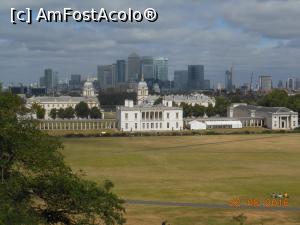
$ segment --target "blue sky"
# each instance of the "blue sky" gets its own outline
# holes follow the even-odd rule
[[[290,76],[300,77],[300,16],[300,1],[290,0],[197,0],[176,0],[172,1],[155,0],[151,1],[139,0],[118,0],[110,1],[92,0],[88,1],[50,0],[37,1],[33,0],[11,0],[0,2],[0,79],[6,84],[11,83],[30,83],[35,81],[42,75],[45,68],[52,68],[57,71],[61,77],[67,78],[71,74],[77,73],[87,76],[96,75],[97,65],[113,63],[116,59],[126,59],[131,52],[136,52],[140,55],[164,56],[169,58],[170,69],[169,74],[171,78],[175,69],[186,69],[188,64],[203,64],[205,68],[205,76],[215,83],[219,82],[224,83],[224,72],[234,64],[234,81],[238,83],[249,82],[252,71],[256,76],[263,74],[273,75],[274,80],[286,79]],[[49,10],[55,10],[70,7],[80,10],[104,7],[108,9],[123,10],[130,8],[141,10],[151,7],[156,9],[159,14],[159,20],[154,23],[129,24],[101,23],[67,23],[57,24],[35,23],[31,25],[19,24],[13,26],[10,22],[10,7],[21,9],[28,7],[35,9],[42,7]]]

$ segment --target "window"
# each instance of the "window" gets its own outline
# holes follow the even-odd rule
[[[125,113],[125,119],[128,119],[128,113]]]
[[[177,121],[176,124],[176,128],[180,127],[179,126]]]
[[[145,112],[142,112],[142,119],[145,119]]]
[[[169,113],[167,113],[167,119],[169,119]]]
[[[128,123],[125,124],[125,129],[128,129]]]
[[[149,129],[149,123],[147,123],[147,129]]]
[[[151,129],[155,128],[154,127],[154,123],[151,123]]]
[[[293,127],[297,126],[296,125],[296,121],[293,121]]]
[[[160,123],[160,129],[162,129],[162,123]]]
[[[139,118],[138,117],[138,114],[136,112],[135,114],[135,119]]]
[[[145,129],[145,123],[142,124],[143,129]]]
[[[180,118],[179,117],[179,113],[177,111],[176,115],[176,119]]]
[[[156,129],[158,129],[158,123],[156,123]]]
[[[169,129],[169,121],[167,124],[167,128]]]
[[[135,129],[139,128],[138,127],[138,124],[136,122],[135,124]]]

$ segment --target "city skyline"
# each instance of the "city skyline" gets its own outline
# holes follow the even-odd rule
[[[224,84],[224,72],[234,65],[234,84],[249,83],[252,72],[257,80],[260,75],[271,75],[276,84],[278,80],[286,80],[290,77],[300,77],[300,67],[297,60],[300,56],[299,24],[297,23],[300,13],[300,2],[275,0],[256,1],[209,1],[205,0],[200,2],[190,1],[176,1],[172,4],[159,0],[150,3],[127,1],[102,2],[92,1],[73,4],[77,9],[104,7],[111,9],[125,9],[129,7],[139,9],[154,7],[159,12],[159,19],[154,23],[115,24],[111,23],[61,23],[54,24],[36,23],[32,25],[19,24],[15,25],[9,23],[10,7],[23,8],[27,7],[36,8],[60,9],[69,6],[66,1],[55,1],[34,2],[27,0],[20,2],[15,0],[1,3],[0,8],[1,17],[0,46],[0,79],[7,86],[10,82],[30,84],[39,79],[43,74],[44,69],[51,68],[59,72],[59,76],[68,77],[72,74],[81,74],[85,76],[97,75],[97,65],[106,65],[114,62],[119,59],[126,59],[131,52],[136,52],[142,56],[163,56],[169,58],[169,77],[173,78],[174,70],[185,70],[188,65],[204,65],[206,78],[211,80],[215,85],[219,82]]]

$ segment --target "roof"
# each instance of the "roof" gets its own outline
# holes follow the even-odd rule
[[[246,105],[240,105],[233,107],[235,108],[243,110],[254,110],[258,112],[273,113],[296,113],[290,109],[289,109],[285,107],[266,107],[262,106]]]
[[[82,102],[80,101],[86,102],[93,101],[98,102],[98,98],[96,97],[81,97],[63,96],[56,97],[44,96],[40,96],[38,97],[34,97],[27,99],[27,103],[31,103],[36,102],[42,103],[63,102]]]
[[[134,105],[133,107],[125,106],[117,106],[118,110],[126,111],[130,111],[145,110],[182,110],[182,108],[178,107],[169,107],[162,105],[163,104],[153,106],[148,104],[143,104],[145,105]]]
[[[237,121],[241,122],[240,121],[239,119],[224,117],[211,117],[207,118],[203,117],[198,117],[200,118],[186,118],[185,120],[189,122],[197,121],[200,122],[217,121]]]

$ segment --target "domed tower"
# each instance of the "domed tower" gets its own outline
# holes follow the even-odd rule
[[[137,99],[138,105],[141,105],[145,101],[148,96],[149,92],[148,94],[148,86],[146,82],[144,81],[144,77],[142,73],[142,77],[141,80],[138,84],[137,93]]]
[[[88,80],[87,80],[84,85],[83,90],[83,96],[86,97],[94,97],[95,95],[95,89],[94,91],[93,83]]]

